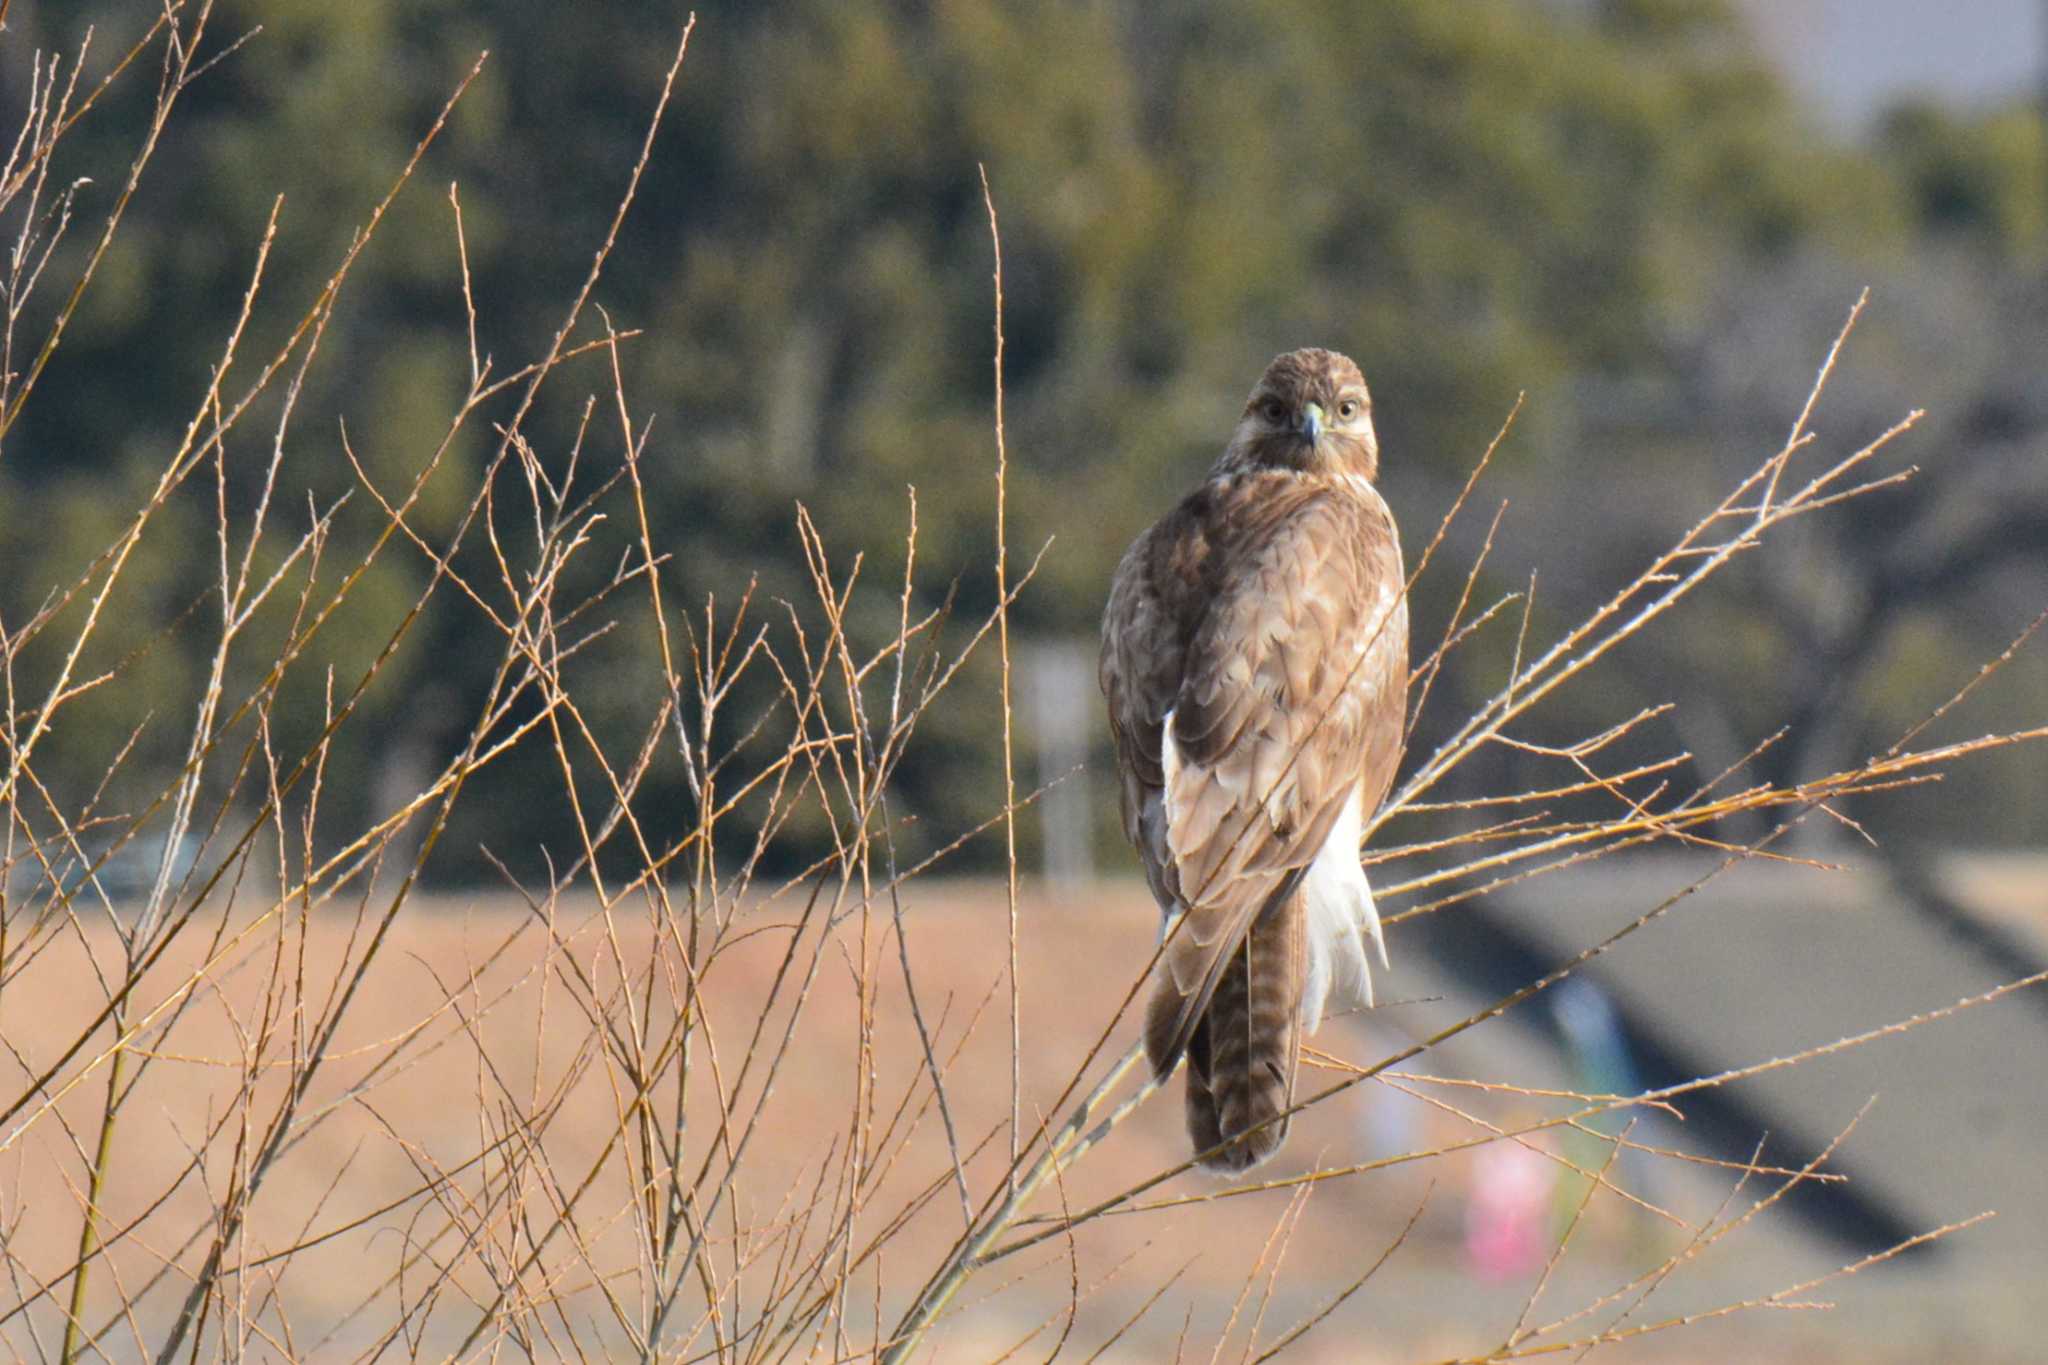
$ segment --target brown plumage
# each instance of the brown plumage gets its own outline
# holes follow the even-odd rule
[[[1371,1001],[1361,930],[1385,951],[1358,857],[1362,826],[1386,793],[1399,758],[1407,686],[1407,618],[1400,548],[1392,516],[1374,487],[1378,451],[1364,378],[1349,358],[1311,348],[1276,357],[1254,389],[1232,438],[1207,480],[1132,544],[1117,570],[1106,611],[1100,672],[1117,753],[1124,829],[1138,851],[1169,936],[1144,1027],[1149,1058],[1162,1077],[1187,1055],[1187,1124],[1198,1152],[1223,1145],[1204,1164],[1239,1171],[1269,1156],[1284,1139],[1302,1027],[1315,1028],[1332,994]]]

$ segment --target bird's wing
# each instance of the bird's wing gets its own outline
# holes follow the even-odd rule
[[[1118,771],[1120,813],[1125,835],[1138,851],[1148,883],[1164,915],[1173,913],[1179,906],[1178,880],[1166,837],[1161,737],[1165,714],[1172,709],[1180,681],[1187,633],[1179,618],[1182,595],[1168,566],[1181,518],[1179,508],[1134,542],[1117,568],[1105,613],[1098,679],[1107,701]]]
[[[1170,1065],[1213,993],[1221,965],[1263,910],[1289,895],[1356,788],[1376,802],[1398,760],[1406,692],[1406,610],[1398,545],[1390,513],[1364,482],[1309,482],[1283,473],[1264,473],[1207,484],[1132,548],[1112,596],[1112,616],[1133,633],[1104,650],[1120,658],[1105,670],[1126,792],[1137,794],[1138,835],[1144,835],[1145,797],[1156,790],[1162,848],[1155,855],[1186,919],[1167,949],[1165,980],[1181,998],[1180,1009],[1154,1013],[1153,1061]],[[1146,627],[1156,640],[1169,622],[1178,628],[1171,660],[1147,652]],[[1179,676],[1166,687],[1166,664]]]

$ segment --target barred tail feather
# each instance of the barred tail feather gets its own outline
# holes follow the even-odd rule
[[[1233,977],[1232,999],[1225,1003],[1221,989],[1211,1015],[1214,1090],[1220,1135],[1231,1143],[1203,1164],[1227,1174],[1242,1171],[1270,1157],[1284,1141],[1290,1121],[1283,1116],[1292,1103],[1300,1034],[1300,1009],[1304,979],[1305,930],[1302,898],[1296,894],[1254,925]]]
[[[1215,988],[1186,1045],[1188,1060],[1186,1117],[1190,1138],[1199,1153],[1223,1145],[1204,1160],[1205,1167],[1229,1174],[1245,1170],[1272,1155],[1285,1139],[1295,1080],[1306,949],[1303,897],[1296,893],[1273,905],[1256,921],[1244,943],[1224,961]],[[1174,1025],[1185,1001],[1164,981],[1148,1006],[1146,1041],[1156,1069],[1170,1071],[1178,1053],[1160,1054],[1174,1043]]]
[[[1200,1152],[1219,1146],[1223,1140],[1217,1103],[1209,1081],[1211,1061],[1206,1015],[1188,1046],[1190,1062],[1185,1079],[1185,1122],[1194,1150]]]

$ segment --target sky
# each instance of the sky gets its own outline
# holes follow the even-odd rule
[[[1844,134],[1854,135],[1888,104],[1909,95],[1930,95],[1966,107],[1999,102],[2038,87],[2048,54],[2048,36],[2043,27],[2048,0],[1739,0],[1754,22],[1767,52],[1828,123]]]

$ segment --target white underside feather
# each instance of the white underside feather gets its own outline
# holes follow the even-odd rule
[[[1173,827],[1174,809],[1173,797],[1182,765],[1174,735],[1175,709],[1168,709],[1162,718],[1161,761],[1164,781],[1159,796],[1162,831],[1159,843],[1168,859],[1176,857],[1171,845],[1170,833]],[[1163,942],[1181,913],[1177,907],[1168,906],[1162,899],[1160,936]]]
[[[1354,790],[1302,882],[1307,914],[1307,970],[1301,1009],[1302,1024],[1311,1032],[1319,1026],[1327,1003],[1373,1005],[1373,983],[1362,936],[1370,935],[1383,968],[1388,962],[1382,927],[1359,858],[1362,829],[1362,794]]]

